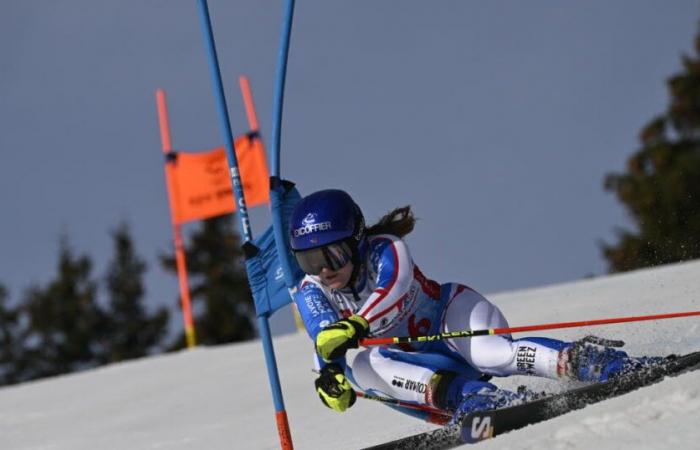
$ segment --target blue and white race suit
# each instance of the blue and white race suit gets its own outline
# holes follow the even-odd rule
[[[425,277],[414,263],[404,242],[396,236],[383,234],[368,237],[364,260],[353,288],[332,289],[322,284],[318,276],[307,275],[301,282],[295,301],[308,333],[313,341],[324,327],[340,319],[355,314],[363,316],[370,324],[370,336],[379,337],[435,334],[452,331],[508,327],[508,323],[497,307],[471,288],[457,283],[440,284]],[[474,380],[483,380],[489,377],[528,374],[557,379],[561,374],[559,351],[565,343],[545,338],[527,338],[514,340],[508,335],[493,335],[414,344],[404,344],[390,348],[370,348],[361,350],[349,365],[344,357],[334,361],[347,369],[346,373],[355,386],[362,391],[413,403],[433,405],[430,380],[437,371],[448,370]],[[317,357],[317,366],[322,367],[325,363]]]

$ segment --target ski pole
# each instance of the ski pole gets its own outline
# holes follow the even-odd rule
[[[354,391],[358,397],[400,407],[405,408],[423,411],[430,413],[426,419],[427,422],[443,425],[450,421],[452,418],[452,414],[446,411],[435,408],[425,405],[416,404],[390,398],[368,394],[358,391]]]
[[[684,312],[642,316],[626,317],[570,322],[552,323],[517,327],[496,328],[477,330],[467,330],[448,332],[432,335],[377,338],[366,338],[359,341],[360,345],[365,346],[387,345],[407,343],[428,342],[448,339],[492,335],[508,334],[521,332],[592,326],[620,323],[644,321],[667,319],[694,316],[700,316],[700,311]]]
[[[369,394],[365,393],[361,391],[355,390],[355,393],[358,397],[383,403],[397,406],[405,408],[424,411],[429,413],[429,417],[425,420],[429,422],[442,425],[445,424],[452,419],[452,414],[447,411],[435,408],[429,406],[406,402],[391,398]],[[312,372],[316,374],[320,374],[320,371],[312,369]]]

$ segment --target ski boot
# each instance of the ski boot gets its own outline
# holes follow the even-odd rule
[[[663,364],[666,359],[661,357],[630,357],[626,352],[617,349],[625,345],[623,341],[608,340],[593,336],[589,336],[564,347],[560,352],[558,367],[558,371],[561,377],[577,381],[592,382],[601,382],[654,365]]]
[[[453,418],[451,423],[457,423],[462,417],[470,412],[497,409],[515,405],[539,398],[540,394],[528,391],[523,385],[515,392],[499,389],[494,385],[485,381],[475,380],[447,371],[438,371],[431,380],[432,404],[437,408],[453,412]]]

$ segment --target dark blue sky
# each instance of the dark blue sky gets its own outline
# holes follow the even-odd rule
[[[439,281],[462,281],[485,293],[572,280],[606,271],[597,243],[614,240],[614,227],[629,226],[622,206],[602,188],[605,173],[623,170],[627,157],[637,149],[640,127],[667,107],[666,78],[679,71],[681,54],[689,52],[700,15],[699,1],[493,1],[298,1],[293,32],[283,130],[283,175],[297,182],[302,193],[329,187],[345,188],[354,196],[371,222],[395,206],[411,204],[420,220],[408,242],[422,271]],[[86,0],[5,2],[0,19],[0,199],[3,209],[0,231],[0,281],[8,286],[15,300],[30,283],[47,281],[54,275],[59,238],[65,232],[76,251],[93,256],[96,275],[102,275],[112,251],[109,233],[123,219],[131,225],[138,250],[150,265],[147,280],[148,303],[176,305],[177,280],[159,269],[155,256],[172,246],[154,95],[159,86],[168,93],[174,147],[190,151],[221,145],[214,102],[194,0],[94,2]],[[238,74],[250,76],[263,134],[269,141],[273,83],[283,2],[209,0],[235,134],[245,131],[245,118],[237,85]],[[268,220],[265,208],[253,210],[253,224],[259,235]]]

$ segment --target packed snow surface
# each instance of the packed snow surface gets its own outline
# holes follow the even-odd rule
[[[0,448],[41,450],[120,449],[271,449],[279,447],[269,386],[260,341],[192,350],[113,365],[85,372],[0,389]],[[544,449],[594,448],[598,450],[626,448],[633,449],[700,448],[700,371],[669,379],[654,385],[479,444],[479,448]],[[503,310],[512,326],[553,322],[700,310],[700,262],[696,261],[608,277],[487,296]],[[297,449],[358,449],[435,427],[396,412],[376,402],[359,399],[356,405],[343,415],[323,407],[313,390],[312,343],[304,333],[275,338],[275,347],[294,444]],[[628,352],[634,355],[663,355],[700,350],[700,317],[686,318],[544,332],[537,335],[573,340],[592,333],[605,337],[626,340]],[[567,387],[560,383],[527,377],[496,378],[495,383],[506,388],[524,384],[552,391]]]

